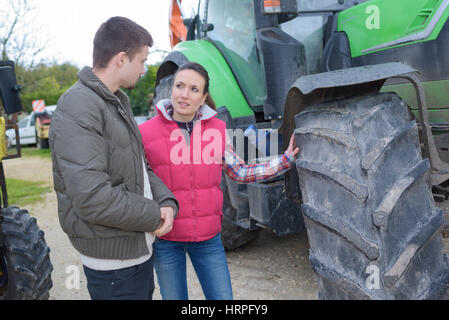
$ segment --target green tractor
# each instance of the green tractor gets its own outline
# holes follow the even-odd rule
[[[320,299],[442,299],[448,297],[449,267],[443,244],[442,231],[444,224],[443,211],[436,207],[432,189],[447,200],[449,165],[449,0],[373,0],[369,1],[323,0],[200,0],[197,15],[192,19],[182,19],[178,0],[173,0],[171,25],[173,50],[162,63],[157,73],[155,102],[169,97],[174,73],[186,61],[201,63],[209,72],[211,82],[210,91],[217,105],[219,117],[225,121],[229,129],[246,131],[278,132],[282,142],[276,153],[283,153],[293,132],[300,151],[296,161],[296,170],[292,170],[280,180],[243,186],[223,177],[224,204],[223,241],[227,249],[235,248],[255,238],[262,228],[271,228],[278,236],[307,230],[310,247],[310,263],[317,276]],[[249,160],[248,150],[253,140],[249,134],[241,157]]]
[[[0,117],[0,187],[1,191],[0,212],[0,300],[44,300],[49,298],[49,291],[52,286],[51,273],[53,269],[49,255],[49,249],[44,238],[44,233],[38,226],[35,218],[31,217],[27,211],[13,206],[9,206],[3,165],[2,161],[14,158],[19,158],[21,154],[19,133],[17,124],[7,125],[4,117]],[[14,63],[10,61],[0,61],[0,95],[6,115],[14,115],[22,110],[22,104],[19,96],[20,88],[17,84],[14,69]],[[16,154],[8,154],[7,138],[5,133],[5,129],[14,129],[16,138]]]

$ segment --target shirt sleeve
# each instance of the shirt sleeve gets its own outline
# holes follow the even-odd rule
[[[251,183],[267,181],[268,180],[281,175],[287,171],[292,167],[295,160],[294,154],[286,152],[279,156],[263,163],[253,164],[244,164],[244,162],[235,152],[232,146],[228,144],[225,151],[223,170],[230,178],[238,183],[246,184]]]

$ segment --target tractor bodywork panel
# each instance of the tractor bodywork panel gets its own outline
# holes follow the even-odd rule
[[[192,41],[182,42],[177,45],[174,50],[184,55],[190,61],[199,63],[205,67],[209,74],[210,80],[210,92],[218,108],[225,105],[233,118],[244,117],[254,115],[237,83],[235,77],[224,58],[215,46],[207,40],[202,40]]]
[[[449,97],[446,93],[449,89],[449,56],[443,53],[449,52],[449,0],[415,0],[411,1],[401,0],[392,1],[378,0],[372,0],[341,12],[338,16],[337,31],[342,33],[341,38],[346,37],[349,47],[346,51],[351,54],[350,63],[352,67],[379,64],[390,62],[400,62],[408,65],[417,70],[424,87],[429,115],[430,124],[444,123],[449,124],[449,115],[447,111],[449,107]],[[406,101],[414,114],[418,116],[418,111],[415,90],[411,84],[400,81],[388,81],[382,89],[381,92],[396,92]]]
[[[397,0],[393,1],[377,0],[373,0],[348,9],[339,14],[338,27],[338,31],[344,31],[348,36],[351,49],[351,54],[353,58],[371,53],[390,49],[399,46],[409,45],[427,41],[435,40],[441,31],[449,15],[449,0]]]

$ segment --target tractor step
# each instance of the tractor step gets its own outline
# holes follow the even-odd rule
[[[248,230],[255,230],[259,229],[259,226],[256,225],[256,221],[251,219],[242,219],[240,220],[234,221],[233,223],[243,229]]]
[[[442,186],[440,185],[436,185],[438,186],[433,186],[432,191],[435,201],[440,202],[442,202],[449,199],[449,187]]]

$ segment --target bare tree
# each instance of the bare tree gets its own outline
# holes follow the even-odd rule
[[[35,0],[0,0],[0,50],[2,60],[12,59],[19,65],[30,68],[35,64],[38,54],[44,50],[47,44],[42,38],[39,32],[37,10],[34,4]]]

